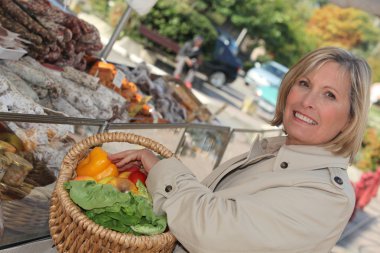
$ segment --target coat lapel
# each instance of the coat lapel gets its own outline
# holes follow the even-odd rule
[[[269,156],[266,151],[267,147],[266,145],[267,143],[266,139],[264,144],[265,148],[263,150],[263,146],[259,136],[257,136],[254,141],[249,152],[243,154],[229,160],[222,164],[218,167],[207,177],[202,181],[202,185],[203,184],[212,190],[214,190],[218,183],[225,175],[241,166],[255,163]]]
[[[229,160],[220,165],[214,170],[210,173],[210,175],[205,178],[202,182],[202,184],[209,188],[214,181],[222,174],[224,174],[225,171],[229,171],[230,169],[237,168],[234,166],[240,166],[240,164],[246,160],[247,156],[248,153],[243,153],[245,154],[240,155]]]

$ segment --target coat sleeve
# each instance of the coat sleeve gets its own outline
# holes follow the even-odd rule
[[[335,233],[339,233],[343,231],[337,231],[337,226],[344,228],[342,224],[347,222],[346,212],[348,200],[342,195],[326,191],[316,191],[312,188],[298,187],[279,187],[271,188],[252,194],[245,194],[240,196],[223,197],[212,191],[198,182],[195,176],[179,161],[173,158],[160,161],[151,171],[147,180],[147,187],[153,198],[155,212],[167,214],[169,228],[181,244],[191,252],[284,252],[319,252],[316,248]],[[337,208],[322,208],[323,205],[333,205]],[[314,217],[324,217],[319,219]]]

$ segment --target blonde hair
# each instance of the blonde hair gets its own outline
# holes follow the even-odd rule
[[[335,154],[350,158],[350,162],[352,162],[361,145],[363,136],[367,122],[367,117],[370,105],[370,98],[371,70],[367,62],[363,59],[355,56],[349,52],[343,49],[334,47],[324,47],[311,52],[306,55],[288,71],[281,83],[274,117],[270,123],[274,126],[280,126],[283,122],[283,114],[286,104],[286,100],[291,88],[299,77],[306,75],[321,66],[328,61],[332,61],[338,63],[342,68],[344,73],[348,73],[350,81],[350,120],[348,126],[337,136],[328,142],[321,145]]]

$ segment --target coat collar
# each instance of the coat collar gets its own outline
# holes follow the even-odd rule
[[[275,162],[272,171],[308,170],[312,170],[331,167],[347,169],[349,158],[345,158],[338,156],[336,156],[329,151],[321,147],[301,145],[285,145],[286,137],[284,136],[279,137],[274,137],[261,139],[260,137],[256,137],[249,152],[233,158],[222,164],[217,168],[207,177],[201,182],[210,189],[214,189],[218,183],[226,174],[239,167],[245,167],[260,161],[261,160],[275,157]],[[284,165],[286,162],[286,168]]]
[[[287,170],[312,170],[316,169],[336,167],[337,168],[347,169],[349,162],[349,158],[344,157],[335,155],[331,152],[322,147],[315,146],[295,145],[283,145],[278,152],[273,170],[281,170],[285,169],[280,165],[286,163],[287,165]]]
[[[349,158],[338,156],[322,147],[305,145],[285,145],[286,136],[280,136],[276,137],[260,139],[260,137],[256,137],[255,141],[254,141],[245,161],[243,164],[247,165],[251,163],[256,162],[258,157],[273,156],[277,152],[275,164],[273,170],[281,170],[285,169],[280,164],[286,162],[286,170],[296,170],[300,169],[305,170],[310,170],[329,167],[337,167],[345,169],[348,168]]]

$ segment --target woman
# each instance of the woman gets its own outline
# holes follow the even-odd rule
[[[282,125],[286,136],[264,139],[256,139],[249,152],[229,160],[217,168],[200,184],[196,178],[182,163],[175,158],[159,160],[149,150],[132,150],[110,155],[111,159],[121,168],[135,162],[140,162],[148,173],[147,186],[153,198],[155,211],[161,214],[166,212],[170,230],[188,252],[274,252],[291,253],[300,252],[325,253],[330,251],[339,238],[353,211],[355,199],[354,192],[347,175],[346,168],[353,159],[360,146],[369,107],[369,89],[371,77],[370,68],[366,62],[339,48],[328,47],[315,50],[307,55],[291,68],[284,78],[280,88],[277,106],[272,125],[278,126]],[[178,246],[176,252],[181,250]]]

